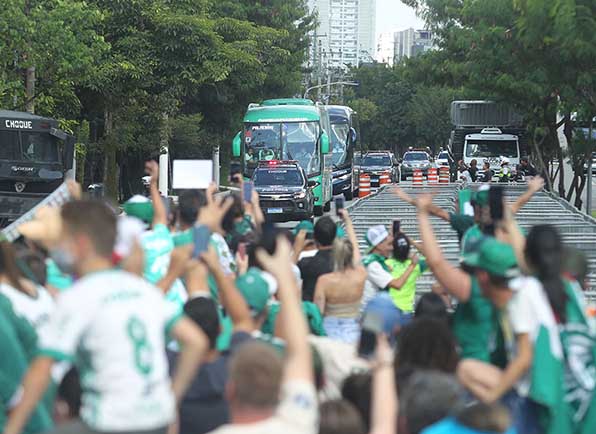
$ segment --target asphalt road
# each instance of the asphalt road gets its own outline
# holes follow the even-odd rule
[[[292,229],[300,222],[296,221],[291,221],[287,222],[280,222],[275,224],[276,227],[284,229]],[[334,201],[333,199],[331,209],[328,213],[323,214],[330,216],[335,219],[339,219],[336,217],[335,204],[335,200]],[[352,204],[354,200],[350,201],[345,201],[345,207],[347,207]],[[317,219],[318,221],[318,217],[315,217],[315,223]],[[333,198],[338,197],[340,196],[336,196]]]

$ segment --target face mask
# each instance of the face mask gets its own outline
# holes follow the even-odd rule
[[[70,252],[62,248],[58,248],[51,251],[51,255],[52,260],[56,263],[57,267],[64,273],[69,275],[74,274],[74,270],[75,260]]]

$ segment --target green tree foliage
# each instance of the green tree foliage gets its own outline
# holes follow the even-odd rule
[[[162,147],[170,146],[174,155],[189,157],[209,156],[214,145],[228,146],[247,103],[271,96],[287,96],[299,91],[308,32],[314,25],[303,0],[274,0],[266,2],[242,0],[96,0],[6,0],[0,12],[0,103],[2,107],[25,109],[34,99],[37,112],[84,125],[75,129],[78,134],[88,129],[88,142],[86,182],[106,181],[106,191],[114,197],[131,194],[136,181],[119,182],[120,174],[135,178],[141,177],[142,159],[158,155]],[[27,97],[32,84],[36,85],[31,98]]]
[[[439,49],[428,56],[433,62],[419,62],[416,66],[423,69],[417,82],[459,89],[476,98],[499,100],[514,106],[526,117],[535,156],[538,160],[549,161],[554,155],[562,160],[563,154],[556,131],[563,125],[571,155],[584,148],[573,145],[575,123],[571,114],[577,112],[594,112],[596,69],[596,3],[590,0],[555,0],[547,2],[540,0],[401,0],[405,3],[416,8],[439,38]],[[578,206],[584,174],[579,159],[572,156],[576,202]],[[559,193],[564,194],[564,179],[560,176]]]

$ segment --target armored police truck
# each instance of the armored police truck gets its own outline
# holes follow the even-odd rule
[[[28,113],[0,110],[0,226],[5,226],[22,215],[55,190],[69,177],[73,177],[74,146],[75,138],[58,128],[58,121]]]

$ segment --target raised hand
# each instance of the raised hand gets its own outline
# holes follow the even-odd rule
[[[152,160],[145,162],[145,171],[151,178],[151,182],[156,184],[159,177],[159,167],[158,163]]]

